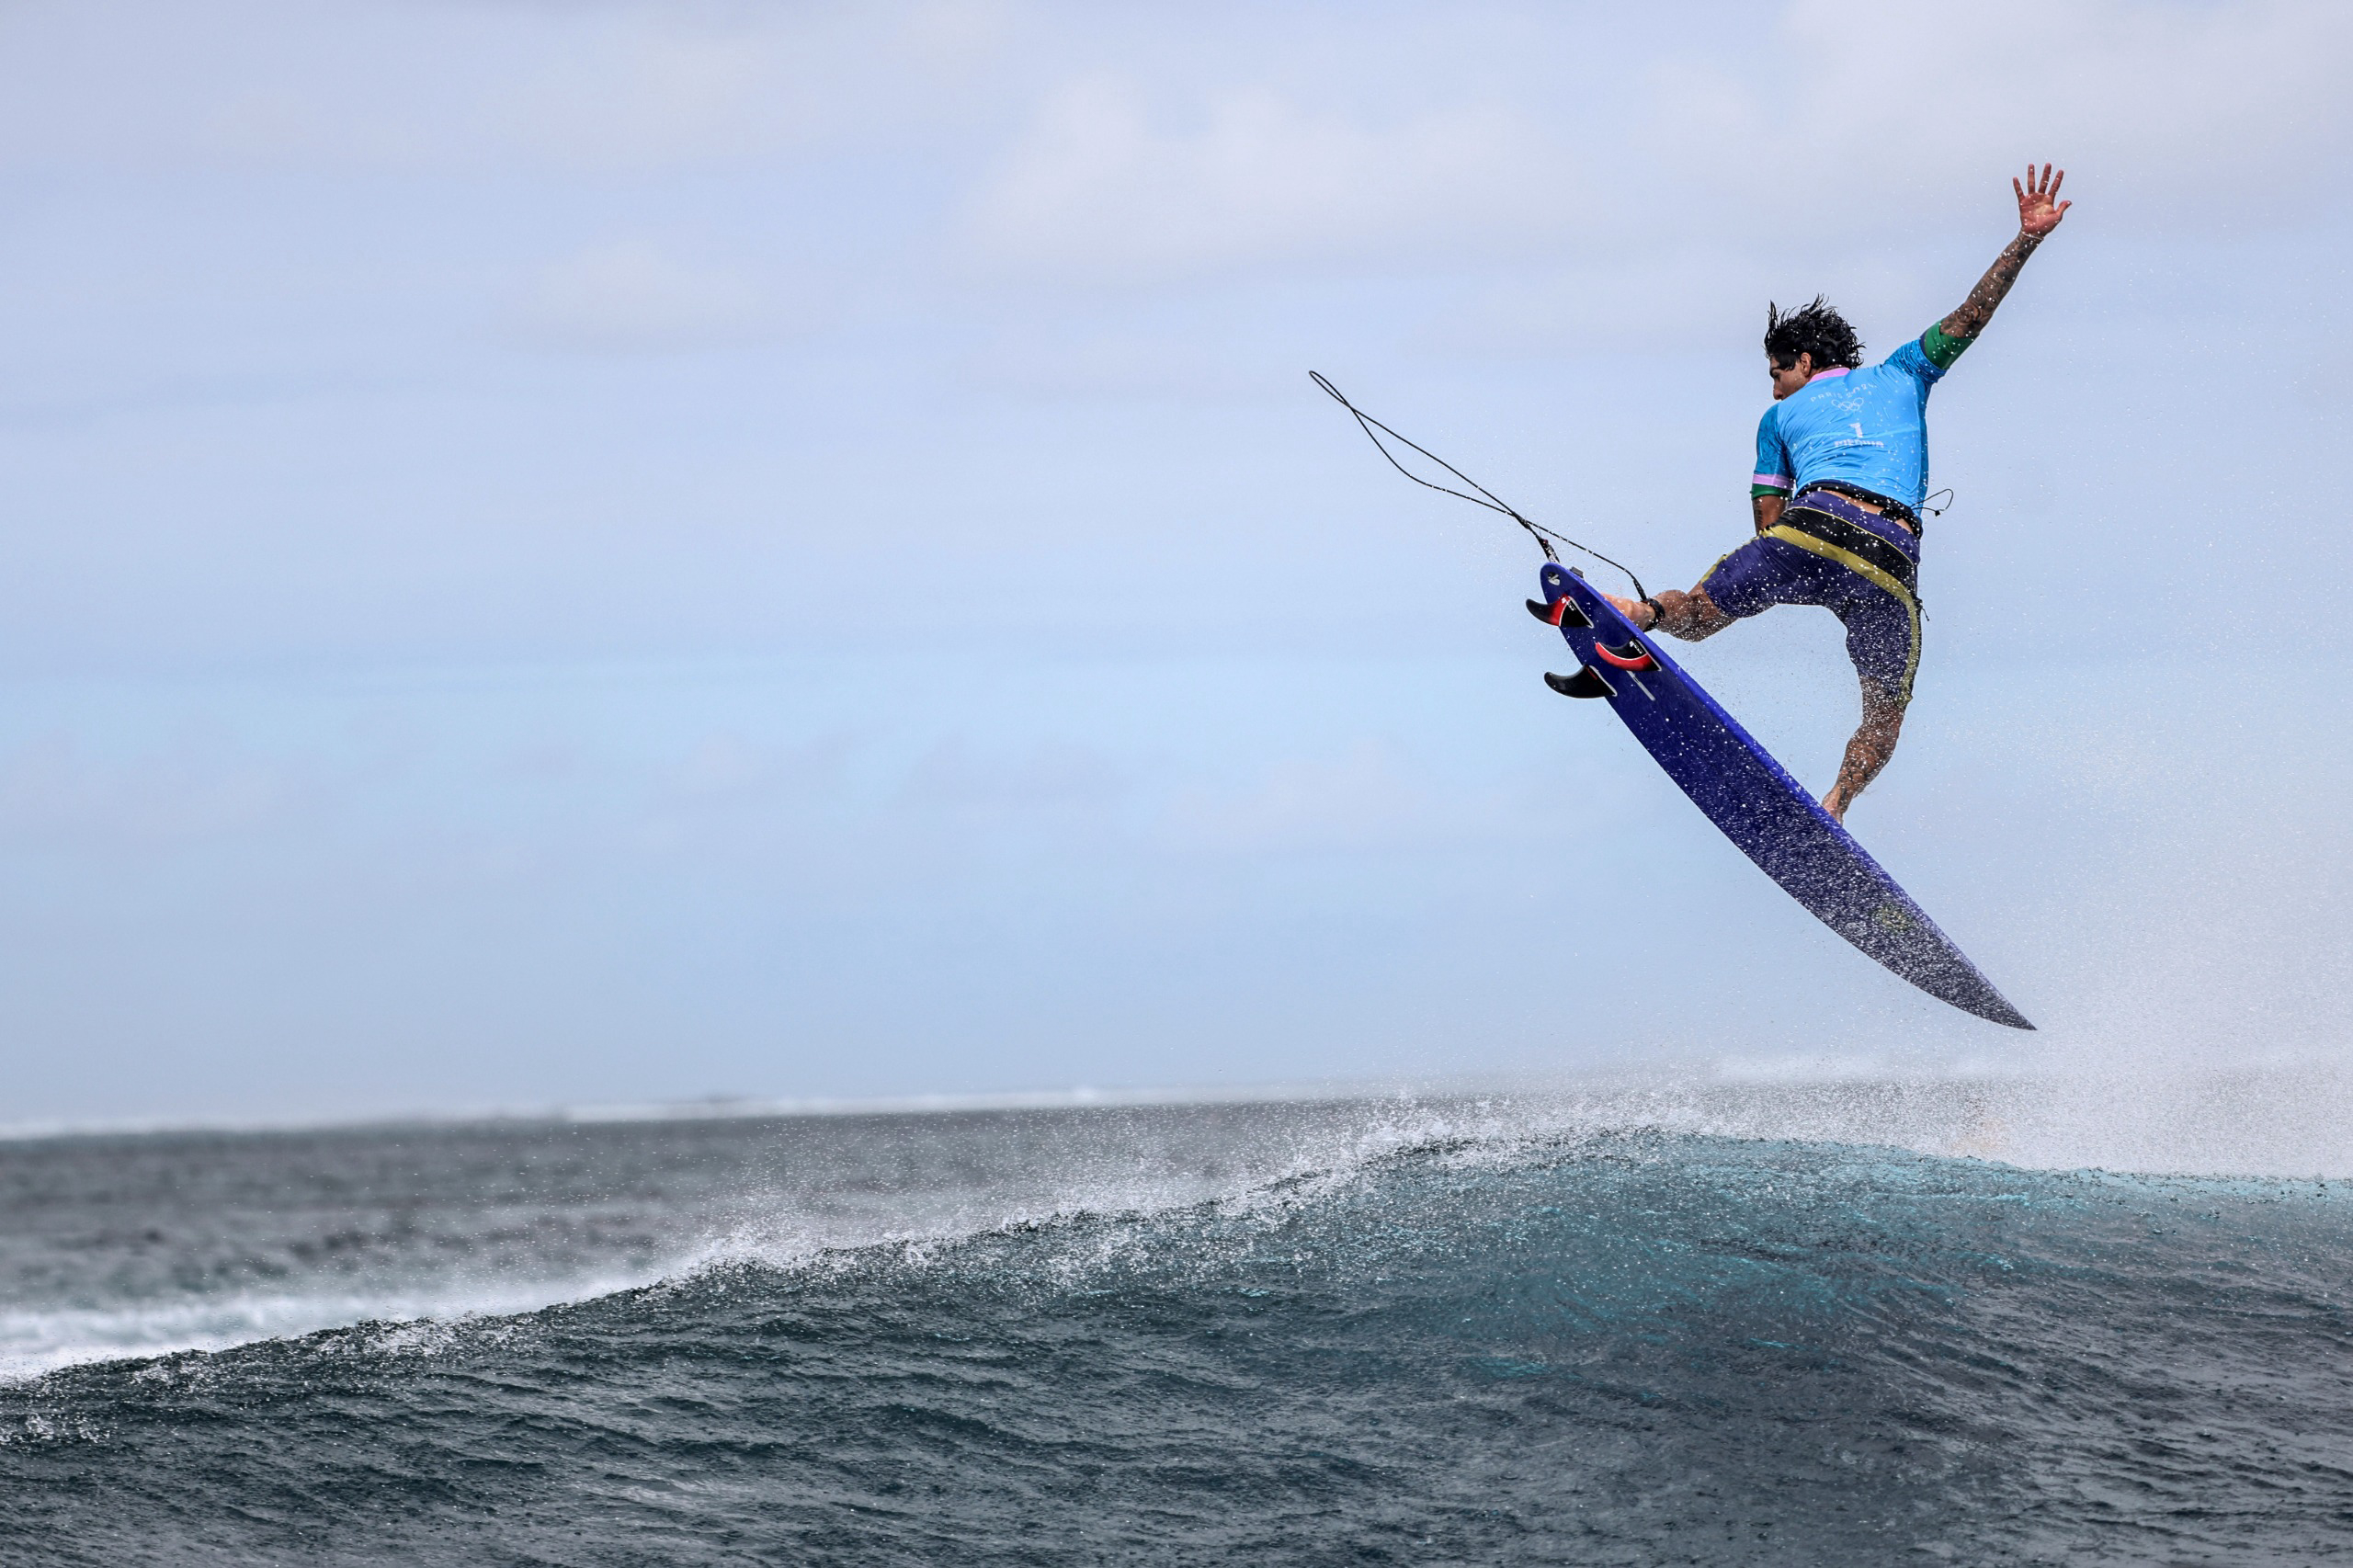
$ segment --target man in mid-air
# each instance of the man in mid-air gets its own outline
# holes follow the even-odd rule
[[[2057,199],[2063,175],[2048,165],[2014,183],[2020,230],[1956,310],[1873,368],[1862,369],[1861,344],[1850,325],[1822,299],[1786,313],[1770,305],[1765,344],[1775,404],[1762,417],[1750,496],[1756,537],[1721,559],[1688,593],[1666,591],[1650,599],[1610,599],[1635,627],[1696,642],[1778,604],[1822,606],[1839,616],[1861,685],[1862,717],[1823,807],[1838,819],[1893,755],[1910,697],[1922,637],[1915,579],[1928,470],[1925,410],[1930,390],[1984,329],[2040,242],[2057,227],[2070,203]]]

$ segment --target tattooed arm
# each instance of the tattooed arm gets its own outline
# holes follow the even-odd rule
[[[2027,258],[2046,236],[2058,226],[2071,202],[2056,199],[2064,174],[2045,164],[2039,177],[2029,165],[2025,184],[2012,180],[2018,204],[2020,227],[2018,236],[2006,247],[1960,306],[1938,324],[1947,338],[1965,342],[1980,334],[2018,278]]]

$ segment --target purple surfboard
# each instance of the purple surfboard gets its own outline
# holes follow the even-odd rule
[[[1562,686],[1570,695],[1605,698],[1627,728],[1709,819],[1771,879],[1849,944],[1929,994],[1989,1021],[2028,1030],[2035,1027],[2007,1001],[1859,843],[1753,737],[1650,640],[1639,632],[1577,574],[1548,562],[1540,573],[1545,603],[1556,609],[1565,598],[1576,613],[1560,613],[1562,634],[1584,668]]]

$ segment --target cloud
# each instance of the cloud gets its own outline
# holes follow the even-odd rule
[[[1427,321],[1417,340],[1438,350],[1526,355],[1720,346],[1752,340],[1763,301],[1824,291],[1879,336],[1947,308],[2011,229],[2010,179],[2033,153],[2072,169],[2065,194],[2083,202],[2061,249],[2131,235],[2219,242],[2298,228],[2336,209],[2353,162],[2353,102],[2333,86],[2353,70],[2353,7],[2264,0],[2227,5],[2152,4],[2138,0],[1989,0],[1966,11],[1934,4],[1854,5],[1797,0],[1746,40],[1744,58],[1719,40],[1677,42],[1634,62],[1635,97],[1620,118],[1573,131],[1588,155],[1589,217],[1552,258],[1476,281]],[[2167,309],[2212,308],[2212,296],[2195,293]]]
[[[1430,111],[1391,125],[1371,125],[1313,110],[1265,87],[1215,90],[1186,127],[1156,123],[1139,87],[1123,77],[1096,74],[1047,96],[1029,129],[980,187],[966,221],[970,243],[983,257],[1017,267],[1056,273],[1185,273],[1299,256],[1460,250],[1472,242],[1551,229],[1573,183],[1569,161],[1529,118],[1486,104]]]
[[[502,93],[493,111],[521,143],[565,163],[596,167],[657,167],[775,152],[815,132],[831,105],[825,73],[810,71],[819,40],[794,39],[779,28],[699,26],[654,14],[626,14],[540,56],[529,74]]]
[[[639,237],[595,244],[544,269],[532,282],[515,316],[525,339],[546,347],[625,352],[689,349],[767,335],[785,324],[774,302],[751,278],[732,267],[683,261],[650,241]]]
[[[202,166],[404,171],[500,168],[607,175],[772,162],[852,137],[883,141],[934,123],[934,109],[986,72],[1003,29],[982,6],[753,6],[702,0],[591,5],[410,5],[374,0],[325,8],[278,0],[228,0],[206,8],[100,1],[0,6],[0,166]]]
[[[1783,11],[1763,62],[1735,63],[1686,52],[1651,66],[1649,118],[1636,143],[1677,187],[1716,208],[1737,207],[1768,222],[1870,226],[1949,213],[1961,181],[1987,182],[1999,207],[2007,177],[2033,156],[2075,167],[2074,190],[2091,199],[2135,197],[2144,218],[2207,232],[2291,212],[2316,183],[2344,176],[2353,110],[2340,86],[2353,62],[2353,8],[2307,0],[2256,0],[2232,5],[2152,4],[2145,0],[1984,0],[1966,8],[1920,3],[1858,6],[1840,0],[1797,0]]]
[[[1759,280],[1754,261],[1715,251],[1688,251],[1658,256],[1630,278],[1622,262],[1576,265],[1558,272],[1504,279],[1435,318],[1425,330],[1425,340],[1446,347],[1507,355],[1552,355],[1566,349],[1652,352],[1664,347],[1719,347],[1756,337]]]

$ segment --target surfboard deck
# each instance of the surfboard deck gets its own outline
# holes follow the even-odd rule
[[[1989,1021],[2022,1029],[2034,1028],[1841,824],[1704,690],[1575,573],[1549,562],[1540,574],[1547,605],[1569,598],[1590,626],[1562,625],[1562,634],[1581,664],[1609,688],[1606,700],[1636,738],[1711,822],[1798,903],[1858,949],[1929,994]],[[1647,654],[1647,668],[1630,668],[1597,651],[1597,643],[1623,652],[1631,642]]]

